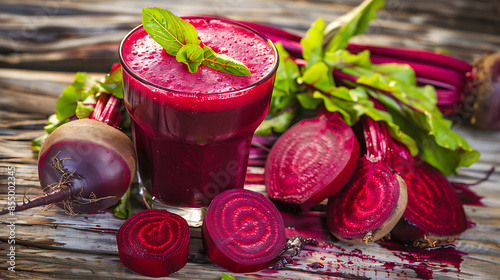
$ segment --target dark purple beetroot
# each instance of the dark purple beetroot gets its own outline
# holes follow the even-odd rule
[[[184,219],[177,215],[164,210],[151,209],[140,212],[131,216],[120,228],[116,236],[119,254],[121,262],[131,270],[145,276],[156,277],[165,277],[179,270],[185,266],[187,262],[190,233],[188,224]]]
[[[405,182],[393,169],[388,166],[391,162],[392,151],[391,147],[392,139],[385,123],[376,121],[368,117],[362,117],[361,122],[364,142],[366,150],[365,156],[359,160],[357,169],[348,184],[338,193],[329,199],[326,211],[327,223],[330,232],[339,239],[351,243],[362,243],[369,244],[382,238],[388,234],[400,219],[406,207],[408,197]],[[384,109],[380,103],[375,102],[379,109]]]
[[[135,151],[131,140],[119,130],[100,121],[89,119],[82,119],[69,122],[57,128],[46,138],[40,149],[38,163],[39,180],[44,193],[40,196],[16,206],[14,211],[20,211],[34,207],[54,204],[66,210],[69,214],[97,212],[108,208],[116,204],[128,189],[135,175],[136,165]],[[0,215],[10,211],[6,208]]]
[[[47,192],[54,188],[67,187],[73,190],[71,200],[57,205],[76,213],[84,213],[100,211],[115,205],[127,190],[135,175],[136,166],[135,153],[131,140],[119,130],[96,120],[82,119],[64,124],[48,136],[42,145],[39,155],[39,177],[42,189]],[[67,184],[59,184],[64,176],[70,176]]]
[[[474,61],[475,72],[473,85],[474,89],[474,99],[473,109],[471,117],[471,123],[480,128],[490,130],[500,130],[500,53],[495,53],[486,55]]]
[[[391,169],[381,162],[372,162],[364,157],[359,160],[358,166],[352,178],[346,186],[338,193],[329,199],[326,210],[328,228],[332,234],[340,240],[351,243],[362,243],[369,244],[386,236],[394,227],[401,217],[405,209],[407,201],[407,197],[406,186],[403,180]]]
[[[233,272],[249,272],[261,270],[270,266],[278,255],[282,252],[286,244],[286,239],[284,223],[279,212],[272,202],[263,195],[249,190],[241,189],[232,189],[223,192],[215,197],[209,206],[204,220],[202,229],[204,245],[210,260],[216,264]]]
[[[393,149],[394,147],[393,167],[404,179],[407,185],[408,193],[408,204],[403,216],[407,223],[400,224],[397,229],[391,233],[392,238],[406,242],[411,241],[418,243],[420,247],[430,247],[447,243],[457,238],[467,227],[467,220],[463,207],[454,191],[452,186],[445,176],[436,169],[417,157],[413,159],[406,147],[399,143],[394,142]],[[425,234],[423,237],[417,240],[413,239],[416,231],[409,226],[415,227]],[[402,225],[406,226],[406,230],[399,228]],[[410,235],[404,235],[405,231],[410,233]]]
[[[316,118],[304,120],[296,124],[286,131],[277,141],[272,148],[267,158],[265,169],[265,183],[269,196],[274,200],[301,207],[302,209],[307,210],[338,192],[351,177],[355,169],[357,160],[359,156],[359,144],[351,128],[342,119],[339,114],[335,113],[330,117],[323,115]]]

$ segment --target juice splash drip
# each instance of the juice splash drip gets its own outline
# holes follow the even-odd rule
[[[423,249],[407,246],[399,243],[388,241],[380,241],[379,244],[383,247],[391,251],[404,262],[407,262],[406,267],[412,269],[417,275],[418,279],[433,279],[433,272],[437,271],[444,272],[449,272],[453,271],[460,272],[460,266],[463,260],[463,256],[467,255],[467,254],[458,250],[453,245],[428,249]],[[387,262],[383,266],[391,270],[400,265],[391,262]]]
[[[481,201],[482,197],[478,195],[470,189],[470,185],[469,184],[461,183],[452,183],[452,185],[459,199],[463,205],[484,206],[484,205]]]
[[[483,198],[470,189],[471,186],[477,185],[488,180],[495,170],[495,167],[492,167],[485,176],[485,177],[473,183],[467,183],[451,182],[452,185],[459,199],[463,205],[484,206],[481,200]]]

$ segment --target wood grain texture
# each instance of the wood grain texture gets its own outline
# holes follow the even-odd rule
[[[16,197],[18,201],[41,193],[37,172],[37,154],[30,150],[30,140],[41,134],[47,117],[54,112],[56,100],[64,87],[70,84],[76,71],[89,71],[96,77],[102,76],[117,60],[117,49],[120,41],[129,30],[140,23],[140,9],[146,6],[163,6],[180,15],[209,14],[225,16],[240,20],[261,22],[303,34],[314,20],[322,16],[328,22],[361,2],[353,0],[334,1],[324,0],[284,1],[252,0],[135,1],[129,0],[81,1],[59,0],[48,1],[30,0],[2,0],[0,7],[0,205],[5,205],[7,198],[8,167],[15,167]],[[466,138],[470,144],[481,152],[480,160],[470,167],[460,169],[459,174],[451,177],[451,181],[474,182],[483,179],[492,166],[497,168],[488,180],[470,188],[484,206],[467,205],[465,209],[472,226],[450,248],[421,252],[403,246],[395,247],[390,243],[379,242],[369,246],[351,245],[336,241],[323,228],[301,227],[287,229],[289,235],[299,232],[312,234],[321,241],[319,246],[308,246],[283,269],[235,275],[237,279],[362,279],[379,278],[402,279],[497,279],[500,271],[500,132],[479,131],[456,118],[454,129]],[[148,279],[131,272],[120,263],[114,235],[123,222],[108,212],[67,217],[59,207],[47,209],[37,208],[15,214],[15,233],[16,273],[6,272],[6,252],[10,251],[8,221],[6,216],[0,217],[0,279]],[[484,53],[500,51],[500,6],[497,0],[425,0],[421,1],[401,0],[387,0],[386,8],[366,34],[354,40],[371,44],[414,47],[430,50],[440,48],[448,50],[454,56],[470,61]],[[169,278],[174,279],[219,279],[224,270],[211,263],[204,253],[199,228],[191,228],[189,265]],[[261,192],[266,189],[260,184],[252,184],[245,187]],[[314,221],[322,221],[322,212],[316,212],[309,217]],[[143,209],[139,201],[133,201],[134,211]],[[263,173],[262,167],[252,167],[250,173]]]

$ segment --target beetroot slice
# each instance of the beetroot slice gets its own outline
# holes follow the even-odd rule
[[[298,205],[307,210],[338,192],[351,177],[355,169],[357,160],[360,152],[359,144],[352,129],[341,118],[339,114],[335,113],[330,118],[323,115],[319,117],[302,121],[289,128],[277,141],[272,148],[266,161],[265,170],[265,184],[269,195],[272,199],[294,205]]]
[[[341,240],[354,243],[364,243],[368,244],[385,236],[395,225],[401,217],[407,200],[404,181],[397,176],[393,170],[381,162],[372,162],[363,157],[359,160],[357,169],[349,183],[338,193],[329,199],[326,210],[327,221],[327,225],[331,233]]]
[[[393,144],[394,154],[392,167],[403,177],[407,185],[408,193],[408,204],[403,216],[408,222],[428,234],[439,236],[451,236],[458,235],[467,229],[467,219],[462,205],[447,178],[435,168],[418,158],[413,158],[405,146],[399,143],[395,142]],[[393,237],[398,238],[398,233]]]
[[[145,210],[131,216],[120,228],[117,235],[117,241],[119,254],[121,262],[131,270],[145,276],[156,277],[162,277],[167,276],[179,270],[187,264],[189,237],[190,239],[189,227],[187,223],[184,219],[177,215],[164,210],[151,209]]]
[[[212,201],[207,210],[202,229],[204,245],[210,260],[216,264],[233,272],[253,272],[269,267],[274,259],[281,253],[286,244],[286,239],[284,223],[281,215],[273,203],[262,194],[243,189],[231,189],[221,193]]]

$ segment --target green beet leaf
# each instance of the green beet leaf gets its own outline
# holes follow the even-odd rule
[[[340,17],[331,23],[325,28],[324,33],[325,35],[323,41],[318,44],[322,46],[326,45],[325,51],[335,52],[340,49],[346,49],[349,39],[357,35],[363,34],[372,20],[376,19],[376,12],[383,7],[385,3],[384,0],[366,0],[349,12]]]
[[[294,113],[295,111],[291,108],[287,109],[289,110],[284,110],[280,112],[272,117],[264,120],[255,131],[255,134],[262,135],[268,135],[274,132],[278,133],[282,133],[286,131],[289,127],[294,117]]]
[[[129,188],[115,206],[113,206],[110,210],[114,215],[120,218],[125,219],[129,218],[133,213],[132,212],[132,208],[130,200],[131,193],[130,192],[130,186]]]
[[[74,80],[73,84],[65,88],[56,103],[56,111],[57,119],[62,120],[67,119],[74,115],[77,107],[77,101],[86,99],[90,95],[94,93],[92,89],[97,82],[91,77],[87,73],[81,72],[77,72]]]
[[[324,54],[322,42],[324,37],[323,33],[325,26],[324,20],[321,18],[315,21],[311,26],[304,37],[301,40],[301,44],[303,48],[303,52],[302,54],[304,58],[307,62],[306,67],[307,68],[319,61],[323,61]]]
[[[280,43],[275,44],[279,54],[279,65],[276,74],[274,86],[267,117],[259,126],[256,130],[255,134],[263,135],[267,135],[273,132],[281,133],[285,131],[291,124],[295,114],[298,102],[296,93],[300,90],[296,80],[300,75],[300,71],[298,65],[292,60],[290,55]]]
[[[222,273],[221,278],[221,280],[236,280],[236,279],[233,275],[226,273]]]

